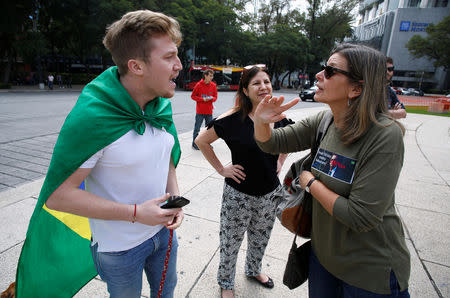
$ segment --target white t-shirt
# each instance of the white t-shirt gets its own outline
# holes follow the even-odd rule
[[[105,199],[126,204],[139,204],[151,199],[163,196],[166,192],[167,179],[172,148],[174,144],[174,139],[172,135],[163,130],[157,129],[146,123],[145,133],[141,135],[132,130],[98,152],[82,164],[80,168],[93,168],[86,180],[86,190]],[[133,248],[155,235],[161,229],[163,225],[151,226],[124,221],[93,219],[89,219],[90,226],[94,243],[98,243],[98,252],[104,252],[121,251]]]

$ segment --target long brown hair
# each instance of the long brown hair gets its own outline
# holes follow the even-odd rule
[[[253,106],[250,98],[244,93],[244,89],[248,90],[248,86],[253,77],[255,77],[259,72],[263,72],[267,74],[270,80],[269,75],[263,67],[253,66],[252,68],[244,70],[240,79],[239,86],[235,97],[236,99],[236,104],[234,108],[235,111],[241,111],[244,120],[252,110]]]
[[[337,53],[342,56],[347,60],[349,71],[351,75],[350,80],[355,84],[361,84],[362,92],[357,98],[349,99],[349,108],[344,118],[344,126],[342,130],[341,140],[347,145],[354,143],[367,132],[372,124],[381,125],[377,118],[381,114],[390,118],[387,107],[386,76],[386,57],[380,52],[370,47],[358,44],[351,44],[345,43],[335,47],[332,51],[331,55]],[[398,123],[404,135],[405,130],[403,126],[392,118],[392,122]]]

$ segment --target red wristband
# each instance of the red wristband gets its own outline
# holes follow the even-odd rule
[[[135,203],[134,206],[134,214],[132,218],[132,222],[133,224],[136,220],[136,210],[137,208]]]

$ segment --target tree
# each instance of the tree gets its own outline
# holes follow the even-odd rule
[[[441,22],[436,25],[430,24],[426,29],[427,36],[423,37],[419,35],[414,35],[408,42],[406,46],[411,55],[417,58],[426,57],[429,59],[434,60],[434,66],[437,67],[443,66],[446,72],[450,66],[450,16],[446,16]]]
[[[47,4],[42,10],[40,23],[41,25],[41,30],[48,40],[50,51],[53,57],[60,55],[75,57],[79,59],[80,63],[85,65],[87,72],[89,72],[89,65],[93,63],[88,58],[95,56],[99,56],[104,53],[104,48],[102,42],[106,26],[117,20],[126,12],[135,9],[133,2],[128,0],[115,0],[111,1],[101,0],[96,1],[82,0],[68,0],[64,1],[50,0],[46,0]]]
[[[256,47],[250,47],[254,49],[254,63],[264,63],[267,65],[269,74],[275,77],[274,85],[278,88],[279,84],[278,78],[279,74],[287,70],[286,76],[303,67],[307,60],[311,58],[308,52],[310,46],[310,42],[301,31],[301,25],[304,21],[304,15],[295,9],[290,10],[290,0],[272,0],[267,4],[263,3],[258,12],[256,26],[253,26],[256,36]]]
[[[32,22],[29,17],[35,8],[35,0],[17,0],[15,1],[1,1],[0,8],[2,12],[2,20],[0,23],[0,58],[6,58],[6,65],[2,65],[3,72],[2,83],[8,84],[12,65],[16,58],[17,54],[17,45],[16,41],[24,37],[25,33],[32,27]]]
[[[308,70],[309,76],[311,79],[320,69],[320,65],[328,57],[331,50],[337,42],[342,42],[345,37],[351,37],[352,31],[350,24],[352,20],[351,10],[357,5],[358,0],[336,0],[332,6],[327,8],[323,7],[321,0],[307,0],[310,6],[308,9],[308,17],[305,21],[303,29],[304,29],[311,42],[310,55],[314,57],[309,62],[305,68]]]

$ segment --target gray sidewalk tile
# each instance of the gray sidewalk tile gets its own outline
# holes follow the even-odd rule
[[[186,212],[186,213],[209,221],[219,222],[222,195],[223,183],[223,179],[207,178],[201,183],[196,186],[184,195],[191,200],[191,203],[182,209]]]
[[[16,274],[16,270],[19,258],[23,244],[23,242],[19,242],[14,246],[4,251],[0,251],[0,268],[1,272],[0,277],[0,293],[7,289],[10,284],[15,281]]]
[[[405,161],[396,191],[397,209],[408,231],[407,244],[411,254],[411,270],[410,289],[411,297],[439,297],[432,283],[434,283],[443,297],[449,297],[450,264],[449,243],[450,209],[448,202],[450,191],[448,184],[450,164],[448,158],[450,118],[409,114],[407,118],[399,121],[407,128],[405,139]],[[181,160],[177,169],[177,176],[181,194],[190,199],[192,203],[184,208],[186,214],[184,223],[177,231],[179,241],[178,264],[178,284],[174,297],[220,297],[220,291],[216,279],[217,269],[219,261],[219,221],[222,191],[224,178],[211,167],[200,152],[191,149],[192,131],[179,135],[182,151]],[[0,256],[0,290],[4,290],[15,277],[15,270],[28,223],[44,178],[24,184],[25,180],[14,181],[16,187],[1,192],[6,177],[0,174]],[[244,277],[244,267],[246,248],[246,237],[242,244],[237,263],[236,282],[236,297],[307,297],[307,283],[292,291],[282,284],[282,277],[293,236],[276,220],[263,262],[263,271],[275,280],[275,288],[270,291]],[[107,297],[106,284],[97,278],[85,286],[75,297]],[[21,146],[42,146],[44,152],[53,147],[58,134],[52,134],[17,143]],[[212,144],[221,162],[227,165],[230,161],[230,154],[224,142],[220,140]],[[326,108],[317,108],[286,111],[288,117],[296,121]],[[292,162],[304,155],[305,151],[289,155],[280,174],[282,179]],[[23,165],[27,165],[27,156],[13,151],[3,150],[2,155],[12,159],[20,159]],[[42,163],[41,167],[47,167],[51,160],[33,158],[34,162]],[[142,296],[149,297],[148,283],[144,282]],[[296,244],[301,244],[305,239],[298,239]]]
[[[40,173],[45,175],[48,167],[36,164],[37,163],[32,163],[15,159],[12,159],[8,157],[4,156],[0,156],[0,169],[2,165],[6,165],[15,167],[23,169],[28,169],[32,171]]]
[[[203,181],[212,174],[214,173],[212,169],[201,168],[189,165],[185,165],[182,161],[178,165],[176,171],[177,175],[180,194],[185,194],[191,190]]]
[[[193,149],[193,152],[187,157],[189,158],[184,158],[182,161],[183,163],[189,165],[202,168],[208,168],[213,169],[207,160],[206,160],[201,152],[196,150],[194,151]],[[224,165],[228,164],[231,160],[231,157],[229,153],[224,151],[217,150],[215,149],[220,149],[215,147],[214,146],[214,150],[218,158],[222,163]],[[216,143],[213,143],[213,147],[214,145]]]
[[[2,164],[1,166],[0,164],[0,171],[6,175],[6,173],[14,178],[20,178],[28,181],[32,181],[41,177],[42,177],[43,174],[39,172],[31,171],[24,169],[8,165],[6,165]]]
[[[13,151],[7,150],[2,150],[0,154],[7,157],[19,160],[35,163],[44,166],[48,167],[50,163],[50,159],[41,158],[39,157],[35,157],[25,154]]]
[[[106,283],[104,282],[97,276],[97,277],[93,279],[80,290],[77,294],[72,297],[77,298],[90,298],[94,297],[98,298],[103,297],[109,297],[109,292],[108,294]]]
[[[9,143],[9,145],[10,145],[17,148],[26,149],[30,151],[31,152],[41,152],[50,156],[50,160],[52,155],[53,149],[53,147],[48,146],[44,146],[44,143],[39,144],[33,143],[28,142],[28,140],[23,140],[21,141],[17,141]]]
[[[269,257],[266,255],[263,260],[262,271],[272,278],[274,281],[275,287],[272,289],[267,289],[263,287],[256,282],[252,280],[247,279],[245,275],[244,267],[246,251],[242,249],[239,252],[236,269],[235,280],[235,295],[237,298],[258,297],[264,298],[275,297],[307,297],[307,283],[306,283],[294,290],[290,290],[281,283],[285,265],[285,260],[282,260]],[[190,293],[189,297],[220,297],[220,288],[217,283],[217,272],[219,261],[219,255],[216,254],[207,269],[201,277],[197,284]]]
[[[219,224],[202,218],[193,217],[186,209],[186,215],[183,225],[177,230],[177,234],[179,241],[178,257],[177,262],[178,281],[174,297],[185,297],[192,287],[196,287],[197,281],[211,265],[213,261],[214,256],[218,254],[219,240]],[[201,297],[194,295],[190,297]]]
[[[449,252],[450,242],[450,231],[448,228],[450,225],[450,216],[446,214],[418,209],[404,206],[397,206],[401,217],[406,226],[412,240],[422,260],[434,262],[446,266],[450,266],[450,256]]]
[[[44,140],[40,140],[37,138],[33,138],[31,139],[27,139],[15,142],[16,143],[23,146],[24,145],[32,146],[38,148],[40,148],[40,150],[51,153],[53,152],[54,144],[55,143],[49,143],[49,142]]]
[[[412,207],[420,209],[438,212],[446,214],[450,216],[450,205],[445,198],[450,198],[450,190],[448,186],[440,184],[435,184],[409,179],[408,176],[400,179],[396,191],[396,204],[398,205]],[[425,188],[427,192],[424,192]]]
[[[33,197],[37,198],[39,194],[41,188],[45,178],[41,178],[30,183],[25,184],[18,187],[10,189],[6,191],[0,192],[0,208],[4,208],[4,207],[29,198]],[[4,209],[0,209],[0,211],[2,210]]]
[[[25,240],[25,238],[29,220],[33,212],[36,200],[32,198],[29,198],[16,203],[5,207],[0,209],[0,252],[4,251],[8,249]]]
[[[443,298],[444,297],[450,297],[450,267],[437,264],[425,261],[424,262],[430,274],[433,278],[435,284],[439,291]]]
[[[9,187],[13,187],[30,181],[22,178],[11,176],[7,174],[0,172],[0,182],[1,184]]]
[[[411,241],[407,240],[406,243],[411,255],[411,271],[409,283],[409,292],[411,297],[415,297],[419,298],[425,297],[430,298],[434,297],[439,298],[431,283],[430,282],[419,257],[417,254]]]
[[[35,150],[32,149],[34,148],[29,148],[32,146],[19,146],[14,142],[10,142],[12,143],[2,145],[0,146],[0,150],[6,150],[18,153],[21,153],[25,155],[36,157],[44,159],[50,160],[52,156],[52,153]]]

